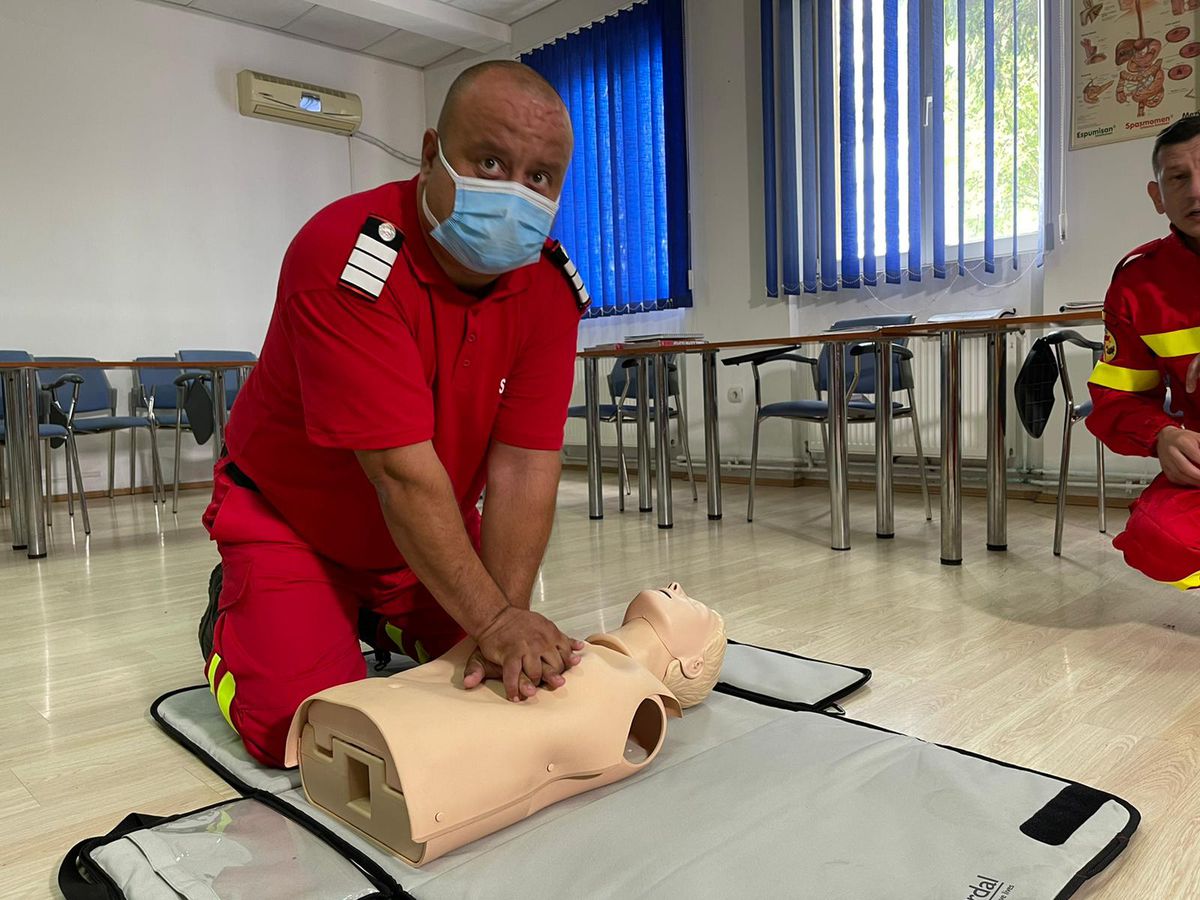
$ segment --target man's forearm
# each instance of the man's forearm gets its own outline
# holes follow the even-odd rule
[[[376,489],[391,536],[411,569],[447,612],[469,634],[477,638],[508,605],[504,592],[489,573],[470,542],[448,477],[430,444],[426,444],[394,450],[358,453],[360,461]]]
[[[531,451],[496,443],[490,452],[487,487],[481,537],[481,554],[484,565],[511,605],[528,609],[534,582],[543,558],[552,528],[561,464],[559,454],[548,451]]]

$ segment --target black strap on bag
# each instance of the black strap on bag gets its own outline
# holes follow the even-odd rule
[[[1039,338],[1033,345],[1022,366],[1015,382],[1014,392],[1018,414],[1025,429],[1033,438],[1040,438],[1048,424],[1055,402],[1055,384],[1059,376],[1058,363],[1054,352],[1044,338]]]
[[[164,821],[165,817],[132,812],[105,836],[88,838],[73,846],[64,859],[58,871],[58,886],[66,900],[123,900],[125,895],[117,884],[105,873],[90,862],[87,852],[97,846],[135,831],[154,826]]]
[[[214,434],[214,416],[212,395],[202,378],[193,378],[186,388],[183,407],[188,419],[188,424],[197,443],[203,446]]]

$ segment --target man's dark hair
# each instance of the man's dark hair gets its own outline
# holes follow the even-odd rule
[[[1200,136],[1200,114],[1195,114],[1179,120],[1160,133],[1155,142],[1152,153],[1152,167],[1156,177],[1161,174],[1159,161],[1160,151],[1163,147],[1182,144]]]

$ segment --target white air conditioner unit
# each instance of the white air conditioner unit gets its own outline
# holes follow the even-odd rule
[[[350,135],[361,125],[362,116],[361,98],[355,94],[242,69],[237,76],[239,110],[243,115],[303,126],[337,134]]]

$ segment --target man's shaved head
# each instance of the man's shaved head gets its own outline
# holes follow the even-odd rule
[[[470,111],[471,96],[477,84],[482,80],[489,84],[502,80],[506,88],[519,90],[560,108],[566,117],[565,105],[555,88],[538,72],[525,64],[510,60],[492,60],[477,64],[463,71],[451,84],[438,119],[437,128],[440,135],[453,138],[456,126],[462,121],[464,110]]]

